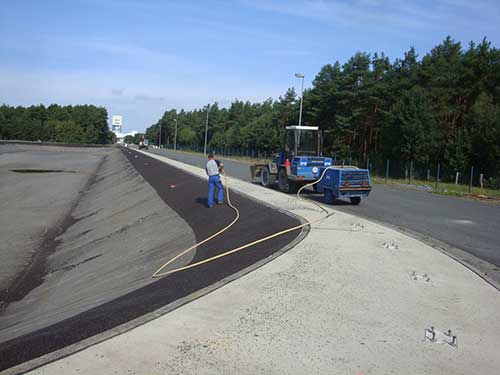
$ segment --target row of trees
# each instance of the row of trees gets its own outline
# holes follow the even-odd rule
[[[472,164],[489,176],[500,175],[500,50],[493,48],[485,38],[479,45],[471,42],[466,49],[449,37],[419,60],[413,47],[392,63],[385,54],[358,52],[342,65],[338,62],[325,65],[315,77],[312,87],[304,92],[303,125],[318,125],[324,132],[324,153],[347,159],[382,161],[388,159],[430,165],[440,163],[451,170],[463,170]],[[203,147],[206,115],[209,110],[209,147],[259,149],[272,152],[282,147],[284,125],[298,124],[299,97],[292,88],[277,100],[269,99],[261,103],[252,103],[236,100],[227,108],[219,108],[217,103],[191,111],[167,110],[159,121],[147,129],[146,136],[153,141],[158,141],[162,129],[162,143],[173,143],[174,119],[178,126],[178,144],[185,146]]]
[[[108,127],[108,114],[106,108],[91,105],[61,106],[53,104],[47,107],[41,105],[26,107],[13,107],[5,105],[0,106],[0,139],[56,142],[73,143],[102,144],[111,143],[112,135]]]

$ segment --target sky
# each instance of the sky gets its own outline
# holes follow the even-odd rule
[[[357,52],[383,52],[392,60],[402,57],[410,47],[414,47],[421,58],[449,35],[466,48],[470,41],[480,42],[485,36],[496,47],[500,47],[500,1],[496,0],[255,0],[202,0],[198,1],[138,0],[77,0],[55,1],[2,0],[0,4],[0,104],[24,106],[55,103],[63,105],[90,104],[107,107],[109,115],[123,115],[123,132],[143,131],[158,120],[167,109],[191,110],[217,101],[220,106],[228,106],[235,99],[254,102],[282,96],[290,86],[300,93],[300,80],[293,75],[299,72],[305,75],[305,87],[311,87],[313,78],[326,63],[344,63]]]

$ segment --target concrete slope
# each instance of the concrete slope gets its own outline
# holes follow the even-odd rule
[[[166,205],[123,156],[117,148],[107,152],[95,178],[72,210],[70,224],[55,239],[56,246],[47,260],[43,283],[21,300],[9,304],[0,316],[0,343],[43,328],[103,304],[155,281],[150,275],[169,252],[195,244],[195,236],[189,225],[173,210]],[[188,264],[193,253],[181,259],[177,264]],[[40,194],[45,194],[45,187],[39,186]]]
[[[202,240],[223,228],[234,218],[234,211],[224,204],[210,209],[206,207],[206,177],[200,178],[136,152],[115,150],[105,158],[100,170],[72,212],[64,231],[57,239],[60,243],[48,260],[45,281],[21,300],[10,304],[0,317],[0,371],[6,369],[9,374],[22,372],[137,326],[215,289],[262,265],[288,249],[291,242],[300,241],[307,230],[298,230],[253,247],[251,252],[242,252],[190,270],[159,279],[152,279],[151,275],[160,265],[194,243]],[[233,194],[232,199],[240,209],[241,217],[231,230],[184,256],[173,267],[209,257],[283,229],[299,225],[299,219],[239,194]]]
[[[23,276],[27,273],[36,272],[37,264],[37,256],[45,245],[43,239],[54,235],[48,231],[54,228],[59,232],[58,227],[61,221],[69,212],[78,196],[78,192],[83,189],[104,156],[111,149],[87,149],[19,144],[0,144],[0,301],[6,302],[22,298],[32,287],[36,286],[36,282],[26,288]],[[42,173],[28,173],[31,171],[46,171]],[[51,170],[59,170],[59,172],[47,172]]]

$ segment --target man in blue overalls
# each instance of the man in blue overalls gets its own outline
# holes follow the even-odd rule
[[[216,186],[218,190],[217,199],[217,204],[222,204],[224,199],[224,192],[223,187],[220,176],[220,172],[223,167],[222,163],[215,160],[213,154],[208,154],[208,161],[206,165],[206,172],[209,177],[208,182],[208,207],[212,207],[214,204],[214,194]]]

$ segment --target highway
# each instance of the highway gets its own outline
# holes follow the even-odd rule
[[[347,201],[337,200],[334,205],[335,209],[387,224],[420,239],[444,251],[473,269],[498,287],[500,286],[500,205],[477,201],[445,196],[391,186],[375,185],[371,195],[358,206],[352,206]],[[207,159],[202,155],[177,152],[170,150],[150,150],[151,152],[160,153],[170,158],[203,168]],[[249,162],[238,161],[221,158],[224,162],[228,173],[232,176],[250,182]],[[311,199],[321,199],[321,196],[310,194]]]

